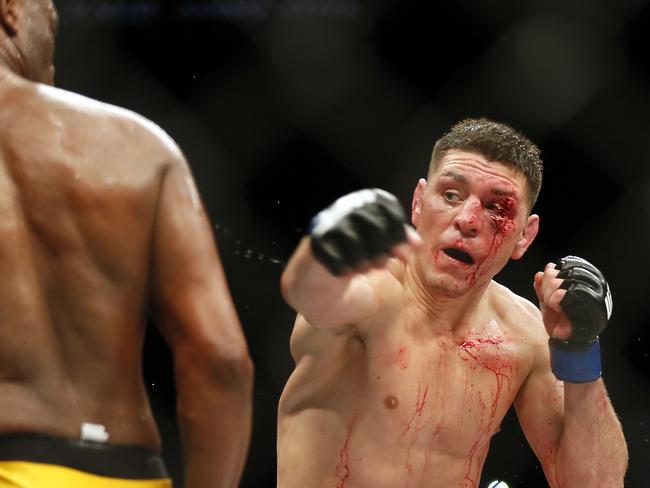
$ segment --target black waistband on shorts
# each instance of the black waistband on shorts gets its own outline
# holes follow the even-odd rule
[[[62,438],[36,433],[12,433],[10,434],[0,434],[0,461],[21,461],[59,465],[83,471],[100,476],[129,479],[156,479],[168,477],[162,458],[157,454],[146,448],[138,446],[109,444]]]

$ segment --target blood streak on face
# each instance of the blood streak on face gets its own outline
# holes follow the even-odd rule
[[[470,286],[473,286],[476,281],[478,276],[481,275],[484,268],[488,266],[496,254],[503,242],[503,236],[499,232],[495,232],[492,239],[488,252],[484,258],[477,262],[475,270],[467,277],[467,281]]]
[[[512,360],[507,358],[501,351],[501,346],[504,341],[504,337],[478,337],[463,341],[460,345],[460,356],[462,360],[475,363],[494,374],[496,381],[496,389],[490,407],[489,416],[485,427],[469,450],[466,462],[466,471],[462,486],[475,487],[475,479],[471,478],[473,462],[480,447],[488,441],[495,426],[498,403],[506,380],[510,389],[511,376],[514,365]],[[482,413],[489,407],[482,399],[479,390],[479,403]]]
[[[517,211],[517,199],[508,195],[499,199],[496,203],[493,212],[490,216],[495,230],[490,247],[485,257],[477,263],[475,270],[467,278],[469,284],[472,285],[476,282],[478,276],[490,263],[503,243],[505,236],[514,230]]]

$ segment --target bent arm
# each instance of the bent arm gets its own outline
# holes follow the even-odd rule
[[[583,258],[567,256],[556,263],[548,263],[543,270],[535,275],[534,287],[539,299],[544,327],[551,341],[542,332],[537,345],[535,359],[537,366],[533,371],[530,384],[524,391],[524,405],[534,405],[523,409],[522,417],[531,433],[530,440],[543,448],[544,442],[550,442],[553,451],[547,462],[547,475],[555,487],[563,488],[576,486],[611,487],[622,487],[628,459],[627,447],[621,427],[607,394],[604,383],[600,376],[600,358],[594,354],[593,343],[597,346],[598,334],[604,329],[611,314],[612,303],[609,287],[601,271]],[[557,415],[545,419],[544,393],[553,388],[560,393],[552,398]],[[534,422],[544,421],[553,427],[555,435],[549,440]]]
[[[515,402],[518,417],[526,437],[543,466],[549,485],[554,488],[567,488],[581,486],[609,488],[622,487],[627,465],[627,449],[621,426],[609,399],[602,379],[582,384],[574,384],[558,381],[552,374],[545,342],[541,342],[537,348],[537,364],[522,388]]]
[[[251,407],[252,367],[245,340],[228,288],[211,230],[188,167],[180,154],[171,165],[164,177],[160,194],[153,240],[153,260],[152,291],[158,326],[173,352],[178,412],[185,469],[185,486],[189,488],[229,488],[237,486],[243,469],[251,430]]]

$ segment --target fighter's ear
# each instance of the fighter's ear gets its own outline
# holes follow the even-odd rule
[[[12,36],[17,33],[17,19],[15,9],[15,0],[0,0],[0,22],[8,35]]]
[[[515,245],[511,258],[516,260],[522,257],[535,238],[539,230],[539,216],[534,214],[529,216],[519,239]]]
[[[426,179],[420,178],[415,188],[412,203],[411,223],[417,228],[421,212],[423,195],[427,184]]]

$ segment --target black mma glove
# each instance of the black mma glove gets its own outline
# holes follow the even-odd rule
[[[335,201],[332,205],[315,216],[310,226],[311,240],[311,248],[315,258],[333,274],[339,276],[364,264],[389,254],[393,247],[407,239],[405,230],[406,216],[400,203],[391,193],[378,189],[365,189],[344,196]]]
[[[564,280],[560,288],[568,290],[559,304],[571,322],[571,334],[566,340],[550,337],[549,342],[551,354],[551,364],[554,374],[561,380],[577,383],[592,381],[601,376],[600,348],[598,336],[605,328],[612,312],[612,299],[608,284],[602,272],[586,260],[573,256],[567,256],[558,262],[556,268],[560,271],[557,277]]]

